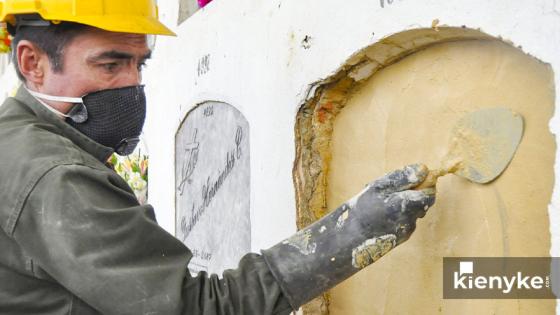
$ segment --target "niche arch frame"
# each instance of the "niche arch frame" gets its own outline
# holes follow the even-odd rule
[[[421,28],[406,30],[386,37],[375,43],[360,50],[349,58],[329,77],[312,84],[308,90],[306,100],[299,107],[296,118],[295,133],[296,154],[292,172],[296,199],[296,223],[298,230],[308,226],[328,213],[327,198],[328,177],[331,158],[331,140],[335,118],[339,114],[354,91],[358,89],[379,71],[417,52],[438,44],[462,41],[492,41],[501,42],[520,50],[513,43],[498,36],[492,36],[480,30],[466,27],[446,27]],[[305,314],[329,314],[329,292],[302,307]]]

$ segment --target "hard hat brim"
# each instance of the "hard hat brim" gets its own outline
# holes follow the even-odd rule
[[[115,32],[152,35],[178,36],[176,34],[160,22],[158,20],[145,17],[136,17],[112,15],[110,16],[105,16],[101,18],[98,16],[81,16],[80,18],[73,21],[71,18],[65,19],[65,21],[83,24],[91,26],[108,31]]]
[[[16,21],[15,15],[20,14],[38,14],[42,19],[55,23],[63,21],[84,24],[108,31],[139,34],[176,36],[176,34],[168,28],[157,19],[157,13],[152,16],[148,14],[129,15],[125,14],[87,15],[76,15],[65,12],[58,12],[53,10],[39,9],[35,7],[28,7],[24,6],[16,9],[10,7],[11,11],[6,11],[2,2],[0,0],[0,22],[6,22],[15,25]]]

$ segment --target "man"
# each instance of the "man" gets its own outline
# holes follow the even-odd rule
[[[415,227],[415,222],[434,202],[434,191],[407,190],[423,182],[427,174],[426,166],[415,165],[393,172],[369,185],[358,195],[316,223],[259,255],[246,254],[237,269],[224,272],[221,278],[203,273],[193,278],[186,270],[192,256],[188,248],[157,225],[152,207],[139,205],[127,184],[105,164],[111,153],[129,154],[136,144],[145,117],[145,99],[141,82],[141,68],[151,54],[146,42],[146,34],[173,35],[158,20],[154,0],[45,0],[41,1],[3,0],[0,4],[0,21],[8,22],[9,31],[14,37],[12,44],[14,63],[23,85],[14,98],[8,98],[0,109],[0,249],[0,314],[166,314],[287,314],[376,260],[391,249],[409,238]]]

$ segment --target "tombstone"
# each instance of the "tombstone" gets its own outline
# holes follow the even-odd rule
[[[176,236],[191,249],[193,256],[188,268],[193,275],[201,271],[220,274],[223,270],[237,267],[240,258],[251,250],[250,189],[250,166],[249,125],[242,113],[229,104],[214,101],[201,104],[188,113],[176,136]]]

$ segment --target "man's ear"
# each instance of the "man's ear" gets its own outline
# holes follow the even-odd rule
[[[43,83],[44,77],[49,65],[47,55],[33,43],[27,40],[21,40],[18,44],[16,53],[17,55],[18,66],[21,73],[23,75],[27,82],[32,83],[37,86],[41,86]]]

